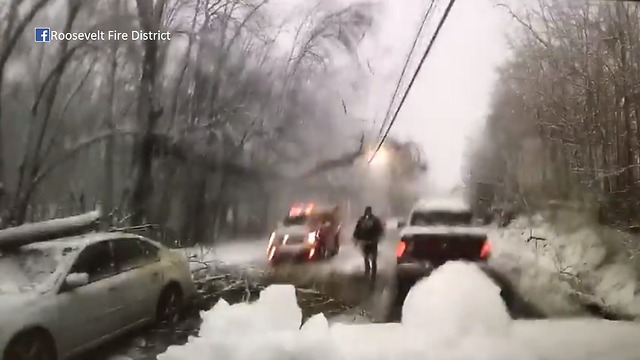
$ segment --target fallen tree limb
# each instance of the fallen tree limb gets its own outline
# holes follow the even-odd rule
[[[365,155],[364,146],[364,136],[363,134],[360,140],[359,147],[354,151],[345,154],[338,157],[334,159],[325,160],[318,163],[312,168],[303,173],[298,177],[302,178],[310,177],[320,173],[339,168],[348,167],[353,166],[357,160],[361,158]]]
[[[209,148],[197,149],[188,138],[176,138],[168,134],[152,133],[152,138],[155,157],[171,157],[179,161],[201,167],[211,172],[224,172],[228,175],[256,181],[267,180],[287,180],[291,181],[303,178],[307,178],[334,169],[352,166],[356,161],[364,155],[364,134],[361,138],[357,149],[333,159],[321,161],[311,168],[298,175],[290,177],[271,171],[256,168],[246,164],[242,164],[230,159],[221,160],[214,150]],[[81,151],[89,147],[99,143],[111,137],[138,136],[142,133],[135,129],[124,129],[111,130],[103,131],[86,138],[80,140],[75,144],[65,150],[46,165],[43,166],[31,182],[31,186],[34,188],[60,165],[68,161]]]
[[[14,227],[0,230],[0,248],[15,248],[37,242],[41,242],[64,237],[80,235],[97,229],[101,218],[101,212],[99,209],[94,211],[80,215],[34,223],[29,223]]]

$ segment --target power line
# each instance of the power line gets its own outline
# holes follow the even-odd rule
[[[377,139],[378,139],[383,135],[384,129],[387,125],[391,112],[392,108],[397,96],[405,74],[418,42],[422,33],[423,29],[426,24],[428,19],[436,0],[432,0],[423,18],[409,52],[407,56],[401,73],[399,77],[393,94],[388,107],[378,134]]]
[[[420,70],[426,59],[441,29],[449,14],[451,9],[455,2],[455,0],[449,0],[449,2],[426,49],[410,82],[388,126],[382,138],[368,162],[371,163],[381,148],[397,118],[398,115],[418,75]]]

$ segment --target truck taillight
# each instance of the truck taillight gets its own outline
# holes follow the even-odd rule
[[[480,258],[482,259],[486,259],[490,256],[491,252],[491,244],[489,240],[488,239],[484,241],[484,242],[480,252]]]
[[[406,249],[406,244],[402,239],[398,244],[396,250],[396,257],[399,258],[403,255]]]

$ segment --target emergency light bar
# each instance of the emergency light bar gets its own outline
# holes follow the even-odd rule
[[[292,206],[289,212],[289,216],[299,216],[303,214],[308,215],[312,212],[315,206],[314,204],[307,204],[306,206],[302,204],[300,205],[296,205]]]

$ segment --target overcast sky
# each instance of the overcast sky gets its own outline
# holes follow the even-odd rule
[[[507,50],[505,34],[509,20],[503,9],[494,7],[494,0],[457,0],[429,56],[426,61],[390,134],[406,139],[411,139],[422,145],[430,166],[429,183],[442,187],[452,187],[460,183],[464,149],[469,138],[481,127],[489,109],[496,68],[506,57]],[[429,0],[382,0],[383,8],[378,18],[378,26],[367,38],[361,53],[368,58],[375,73],[368,97],[365,116],[381,118],[384,114],[395,84]],[[414,70],[444,10],[446,1],[437,1],[441,4],[430,21],[412,66]]]
[[[417,142],[422,146],[429,166],[428,174],[423,184],[426,193],[434,187],[448,189],[461,185],[465,148],[473,135],[478,133],[489,111],[497,67],[509,57],[506,39],[509,29],[514,30],[514,23],[503,8],[494,6],[500,1],[516,7],[522,6],[528,0],[456,0],[454,5],[391,131],[392,136]],[[371,66],[372,72],[369,79],[364,80],[365,90],[348,99],[349,114],[356,118],[369,119],[371,128],[377,133],[404,63],[422,19],[431,0],[372,0],[377,3],[374,27],[367,34],[357,53],[362,66]],[[437,6],[427,24],[404,82],[406,87],[442,15],[449,0],[436,0]],[[276,16],[283,17],[304,13],[301,8],[313,6],[314,2],[303,0],[278,0]],[[347,5],[368,0],[323,0],[334,1]]]

